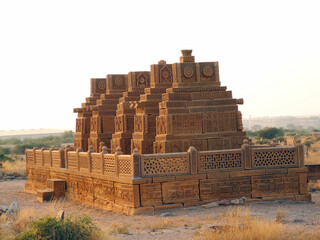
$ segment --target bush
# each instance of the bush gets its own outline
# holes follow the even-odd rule
[[[258,137],[260,138],[269,139],[273,139],[275,138],[284,136],[284,130],[280,128],[265,128],[258,131]]]
[[[13,159],[3,153],[0,153],[0,160],[7,161],[13,161]]]
[[[55,218],[51,217],[47,217],[41,218],[33,222],[29,231],[24,232],[15,238],[17,240],[27,240],[31,239],[46,240],[52,239],[57,240],[62,240],[66,239],[71,240],[84,240],[93,239],[95,232],[99,230],[92,222],[90,218],[86,217],[80,217],[70,216],[61,221]]]

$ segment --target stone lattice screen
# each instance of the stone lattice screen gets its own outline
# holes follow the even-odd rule
[[[141,167],[142,177],[147,176],[154,176],[169,175],[186,174],[190,174],[190,170],[189,153],[169,153],[167,154],[145,154],[141,155]]]
[[[298,166],[298,162],[297,151],[296,147],[289,147],[291,146],[284,148],[257,148],[251,149],[251,154],[252,164],[253,168],[269,168],[290,167],[296,167]]]
[[[224,170],[228,171],[229,170],[243,170],[244,168],[243,155],[243,151],[240,149],[236,149],[234,150],[212,151],[203,151],[199,152],[198,161],[198,171],[202,173],[203,172],[220,171],[220,172]]]

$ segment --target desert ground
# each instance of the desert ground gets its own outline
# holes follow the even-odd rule
[[[137,239],[141,240],[146,239],[192,239],[201,238],[202,234],[220,224],[221,225],[220,219],[226,214],[231,212],[239,214],[248,213],[252,216],[259,217],[272,221],[274,220],[279,221],[287,228],[297,230],[302,232],[315,231],[319,232],[320,224],[320,192],[316,191],[312,192],[312,197],[313,203],[305,202],[295,202],[287,200],[283,200],[259,202],[249,202],[242,206],[222,206],[206,209],[200,206],[169,210],[152,213],[133,216],[127,216],[123,214],[99,209],[81,204],[73,200],[69,200],[65,199],[42,203],[38,202],[35,195],[24,192],[24,185],[27,180],[0,181],[0,205],[10,205],[14,200],[18,201],[21,209],[29,218],[43,216],[47,214],[55,215],[58,211],[63,209],[66,215],[72,214],[81,216],[86,215],[90,217],[93,221],[105,234],[105,239]]]

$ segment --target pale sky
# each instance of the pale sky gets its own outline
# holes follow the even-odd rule
[[[0,0],[0,99],[1,105],[0,130],[52,128],[74,129],[76,116],[72,108],[79,107],[90,94],[90,77],[104,77],[108,74],[125,73],[132,71],[150,71],[150,64],[154,64],[163,59],[170,63],[178,62],[181,55],[180,49],[192,49],[197,62],[218,61],[220,68],[220,80],[222,85],[233,91],[233,98],[244,98],[244,105],[240,106],[240,110],[245,118],[252,117],[288,115],[298,116],[305,115],[320,115],[320,1],[224,1],[173,1],[106,1],[90,1]]]

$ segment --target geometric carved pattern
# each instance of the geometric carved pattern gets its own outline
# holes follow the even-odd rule
[[[119,174],[130,174],[128,175],[132,174],[132,163],[131,156],[119,156],[118,158]]]
[[[189,162],[188,155],[185,153],[180,153],[178,154],[170,154],[170,156],[164,154],[154,156],[150,155],[143,155],[142,160],[142,166],[143,175],[164,175],[171,174],[188,173],[189,171]]]
[[[46,151],[43,151],[44,165],[51,166],[51,154],[48,150],[44,150]]]
[[[42,165],[42,157],[41,150],[37,150],[35,151],[36,159],[36,165]]]
[[[28,150],[30,149],[26,150],[26,161],[27,165],[34,164],[34,154],[33,150]]]
[[[79,153],[79,156],[80,168],[83,168],[88,169],[89,167],[89,161],[87,153]]]
[[[92,159],[92,170],[101,170],[101,155],[99,154],[93,154],[91,155]]]
[[[264,149],[266,150],[259,149],[258,151],[254,151],[254,149],[252,149],[252,157],[254,165],[254,167],[266,167],[271,166],[269,167],[286,166],[294,166],[296,163],[296,150],[294,149],[286,150],[280,149],[276,149],[272,148],[274,149]]]
[[[157,134],[166,134],[167,132],[167,125],[166,116],[158,116],[156,119],[156,130]]]
[[[188,114],[178,114],[172,115],[172,124],[173,134],[197,134],[202,133],[202,114],[196,114],[190,113]]]
[[[60,157],[61,159],[60,151],[52,151],[52,166],[55,167],[59,167],[60,165]]]
[[[199,169],[201,171],[213,170],[218,169],[228,169],[241,168],[242,166],[242,152],[241,150],[239,151],[231,151],[225,152],[227,151],[211,153],[213,152],[211,152],[207,154],[203,152],[199,153],[199,162],[200,160]]]
[[[108,156],[109,155],[104,155],[104,171],[107,173],[115,173],[115,159],[114,155]]]
[[[160,71],[160,82],[163,83],[171,83],[172,81],[172,71],[166,64]]]
[[[77,153],[73,152],[68,152],[68,168],[70,167],[77,168]]]

